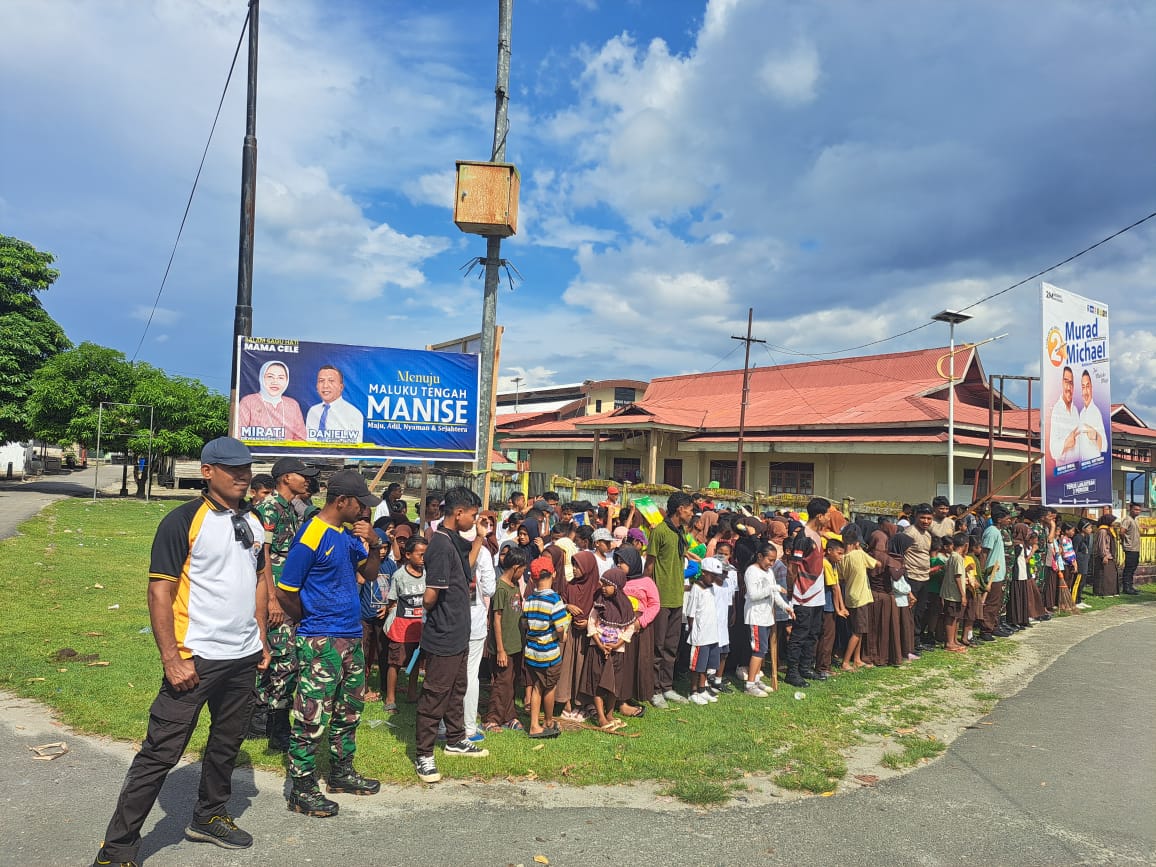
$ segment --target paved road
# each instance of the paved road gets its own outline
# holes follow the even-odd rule
[[[532,865],[534,854],[545,854],[553,865],[706,864],[821,863],[842,860],[857,864],[995,864],[1156,863],[1156,741],[1150,728],[1156,715],[1156,668],[1149,664],[1156,641],[1156,608],[1128,606],[1035,629],[1026,640],[1060,645],[1090,635],[1061,654],[1020,692],[998,704],[984,724],[964,732],[938,761],[876,787],[818,798],[708,811],[663,808],[622,790],[591,789],[565,793],[540,786],[447,784],[430,788],[393,788],[372,799],[338,796],[343,813],[331,820],[310,819],[285,811],[282,777],[246,768],[236,772],[231,810],[256,837],[255,848],[238,854],[183,840],[182,830],[193,804],[199,765],[183,763],[173,772],[147,825],[142,855],[151,865],[287,864]],[[0,864],[89,864],[132,755],[130,746],[75,735],[59,727],[35,704],[0,695],[0,780]],[[71,752],[54,762],[32,761],[27,746],[66,738]]]

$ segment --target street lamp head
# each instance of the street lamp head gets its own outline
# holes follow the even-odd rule
[[[944,310],[931,317],[933,321],[943,322],[953,325],[957,325],[967,321],[973,318],[971,315],[957,311],[949,310]]]

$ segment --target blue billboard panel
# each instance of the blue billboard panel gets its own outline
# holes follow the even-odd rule
[[[319,343],[273,338],[242,338],[235,378],[237,401],[233,414],[235,434],[258,456],[301,456],[454,461],[471,462],[477,459],[478,356],[470,354]]]

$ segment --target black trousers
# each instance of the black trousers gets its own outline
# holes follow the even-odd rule
[[[211,716],[211,726],[202,761],[202,769],[194,818],[205,821],[223,813],[231,795],[231,777],[238,752],[244,737],[254,700],[253,686],[261,653],[236,660],[211,660],[192,658],[200,681],[193,689],[178,693],[165,678],[151,707],[147,733],[139,753],[135,756],[126,776],[113,816],[105,833],[104,856],[113,862],[136,861],[141,840],[140,831],[159,794],[168,773],[181,757],[197,724],[201,710],[207,703]]]
[[[1139,551],[1129,551],[1125,550],[1124,554],[1123,571],[1121,577],[1122,585],[1121,589],[1126,591],[1133,588],[1134,575],[1137,569],[1139,562]]]
[[[822,630],[823,620],[823,606],[808,607],[797,605],[795,609],[795,617],[787,647],[787,670],[788,676],[812,670],[814,666],[816,646]]]
[[[918,581],[908,577],[908,582],[912,589],[912,594],[917,598],[913,613],[915,632],[917,638],[925,632],[933,631],[934,623],[928,623],[928,610],[932,594],[928,589],[929,581]]]
[[[662,607],[649,628],[653,631],[654,649],[655,693],[660,693],[673,689],[675,663],[677,658],[682,631],[682,609]]]
[[[447,656],[423,655],[425,667],[425,677],[416,708],[416,731],[415,735],[416,757],[433,756],[439,723],[444,719],[446,727],[447,744],[457,743],[465,738],[464,699],[467,685],[468,649],[458,654]]]

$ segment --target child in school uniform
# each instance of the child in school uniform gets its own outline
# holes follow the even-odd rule
[[[824,597],[823,625],[819,640],[816,646],[816,660],[815,671],[819,680],[825,680],[829,678],[839,628],[838,617],[849,621],[849,612],[846,607],[840,575],[841,564],[845,551],[845,546],[839,537],[825,538],[823,567],[824,571]],[[844,650],[844,662],[849,657]]]
[[[521,626],[523,603],[520,586],[529,560],[524,550],[512,549],[507,552],[503,560],[503,569],[491,601],[491,623],[488,649],[491,654],[491,694],[483,732],[492,733],[505,729],[521,731],[525,728],[517,718],[515,704],[516,682],[522,666],[522,643]]]
[[[965,536],[965,544],[961,551],[964,559],[966,571],[966,596],[961,621],[962,644],[969,647],[974,646],[984,640],[994,640],[994,636],[985,639],[982,634],[974,631],[975,624],[982,624],[983,609],[987,588],[983,585],[976,554],[980,549],[973,538]]]
[[[845,589],[844,603],[849,613],[850,636],[842,665],[843,671],[849,671],[862,667],[874,667],[871,663],[862,660],[862,648],[870,627],[870,607],[874,601],[869,584],[868,571],[877,567],[879,562],[861,549],[862,536],[860,528],[855,524],[848,523],[843,529],[843,542],[846,548],[840,566],[840,573]],[[828,545],[836,541],[831,539]]]
[[[423,600],[426,580],[424,565],[424,558],[428,543],[422,536],[412,536],[406,540],[402,552],[405,564],[393,574],[387,598],[387,611],[384,629],[388,641],[387,662],[388,666],[384,699],[384,710],[388,713],[397,713],[396,692],[399,670],[408,667],[420,643],[424,616]],[[412,704],[417,698],[417,671],[411,669],[408,678],[406,700]]]
[[[940,537],[933,537],[930,544],[929,559],[929,579],[926,587],[927,603],[927,611],[925,615],[925,632],[917,637],[917,644],[924,650],[934,651],[937,647],[936,641],[943,640],[943,627],[941,590],[947,556],[944,545],[944,539]]]
[[[965,653],[968,649],[956,639],[966,595],[966,564],[962,553],[957,548],[966,550],[967,536],[961,533],[953,537],[944,537],[941,542],[946,559],[941,585],[942,615],[945,622],[945,645],[948,652]]]
[[[715,579],[708,573],[700,572],[688,595],[685,609],[688,631],[688,642],[690,646],[690,666],[692,685],[690,701],[700,705],[718,701],[717,695],[710,692],[707,686],[709,676],[719,670],[719,648],[718,619],[715,599],[712,589]],[[711,558],[717,567],[717,558]]]
[[[611,567],[599,577],[600,587],[587,621],[587,632],[591,642],[584,663],[581,692],[593,698],[599,726],[608,732],[626,726],[626,720],[614,716],[618,680],[621,673],[624,646],[632,639],[637,623],[637,617],[631,602],[625,591],[627,573],[620,567]]]
[[[525,663],[530,682],[529,723],[529,738],[550,738],[559,736],[560,730],[553,718],[555,692],[561,668],[561,641],[572,620],[560,596],[553,588],[555,567],[551,557],[538,557],[530,564],[530,571],[535,587],[524,599],[523,614],[526,622]],[[541,712],[545,720],[538,719]]]
[[[786,568],[778,558],[778,548],[771,542],[763,542],[756,551],[755,561],[747,569],[744,575],[745,588],[744,621],[750,633],[751,659],[745,671],[741,667],[737,672],[743,680],[746,694],[756,697],[765,697],[769,694],[761,684],[763,663],[772,641],[777,641],[775,630],[777,618],[781,614],[785,622],[794,618],[793,608],[788,594]],[[772,683],[777,685],[777,672],[772,671]]]
[[[713,676],[709,677],[706,685],[708,690],[715,695],[732,690],[724,680],[723,676],[729,651],[730,629],[735,617],[733,600],[738,589],[737,577],[724,561],[716,557],[706,557],[702,562],[702,572],[711,576],[713,583],[710,589],[714,597],[717,621],[717,631],[719,646],[719,662]]]

